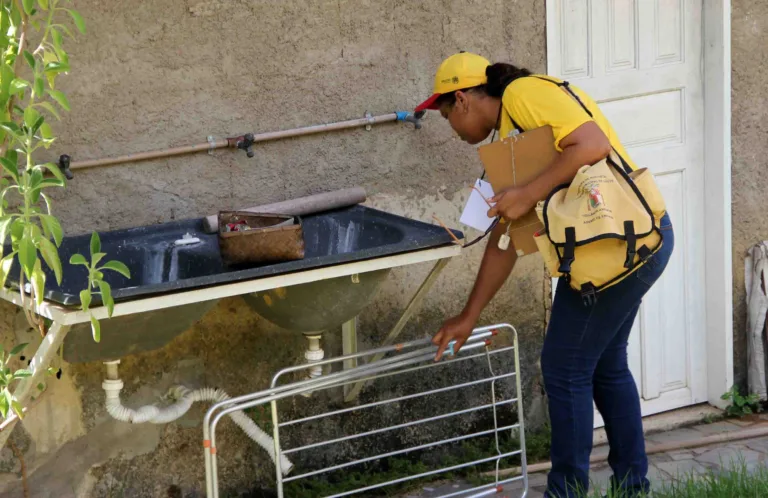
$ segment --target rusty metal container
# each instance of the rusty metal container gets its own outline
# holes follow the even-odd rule
[[[256,213],[244,211],[221,211],[218,216],[218,238],[222,259],[226,265],[235,265],[276,263],[304,258],[305,248],[301,218],[297,217],[276,214]],[[248,229],[228,231],[228,227],[233,226],[237,227],[245,225]]]

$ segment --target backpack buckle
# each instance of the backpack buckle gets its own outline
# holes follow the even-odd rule
[[[571,271],[571,266],[574,261],[574,258],[562,258],[560,261],[560,265],[558,269],[558,271],[562,274],[569,274]]]
[[[571,272],[571,266],[575,259],[576,233],[574,227],[567,227],[565,230],[565,244],[563,250],[563,254],[560,260],[560,264],[558,271],[563,274],[567,274]]]
[[[597,302],[597,291],[595,287],[591,282],[587,282],[581,286],[581,293],[582,301],[585,307],[590,307],[594,306]]]
[[[651,250],[647,247],[647,246],[643,245],[637,250],[637,254],[643,263],[647,263],[650,258],[651,258],[653,254]]]

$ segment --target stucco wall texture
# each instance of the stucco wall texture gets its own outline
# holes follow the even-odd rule
[[[768,178],[765,174],[768,152],[766,116],[768,112],[768,98],[764,92],[768,75],[768,52],[765,48],[768,44],[768,3],[757,0],[735,0],[732,6],[732,162],[733,266],[735,381],[742,386],[746,386],[747,355],[746,346],[746,309],[744,281],[744,258],[748,249],[753,245],[768,238],[768,221],[765,192],[768,187]]]
[[[409,109],[430,93],[434,69],[444,57],[461,49],[479,52],[493,60],[512,61],[536,71],[545,71],[545,18],[543,0],[319,0],[314,2],[253,0],[195,0],[111,2],[100,0],[79,0],[74,4],[88,22],[88,33],[70,44],[73,73],[59,80],[74,109],[54,128],[59,138],[50,158],[66,153],[79,160],[203,142],[209,134],[219,137],[275,130]],[[420,131],[398,124],[257,145],[255,158],[227,151],[80,172],[53,201],[68,235],[214,214],[220,209],[245,207],[355,185],[367,188],[372,206],[428,222],[434,214],[455,227],[469,187],[482,169],[474,148],[460,142],[440,116],[432,115]],[[165,426],[130,426],[110,421],[103,408],[101,363],[65,365],[62,380],[56,381],[12,439],[24,453],[33,496],[111,496],[118,487],[132,496],[199,496],[204,474],[200,446],[202,408],[195,408],[181,421]],[[223,300],[197,324],[161,350],[125,357],[120,376],[126,380],[125,403],[130,406],[151,402],[171,384],[214,385],[235,394],[260,390],[276,370],[300,360],[306,342],[301,336],[277,329],[257,316],[238,298]],[[525,390],[531,419],[542,420],[537,362],[543,333],[547,289],[539,256],[523,257],[511,278],[483,316],[482,323],[510,322],[517,326],[521,337]],[[480,261],[483,246],[475,247],[450,263],[403,337],[419,337],[435,332],[444,318],[461,310]],[[395,270],[360,320],[360,347],[374,347],[392,325],[430,268],[427,264]],[[232,459],[223,469],[228,484],[244,490],[272,475],[264,455],[232,429],[223,436]],[[0,452],[0,495],[19,496],[19,464],[8,448]],[[4,342],[28,333],[12,306],[2,305],[0,327]],[[325,350],[337,355],[341,340],[329,333]]]

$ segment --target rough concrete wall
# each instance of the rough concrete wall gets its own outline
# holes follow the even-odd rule
[[[462,49],[480,52],[493,60],[512,61],[538,71],[545,71],[544,2],[537,0],[425,0],[329,0],[319,1],[221,0],[131,1],[129,9],[124,3],[78,0],[75,4],[89,24],[88,34],[71,45],[72,74],[60,81],[74,109],[55,129],[60,137],[54,154],[68,153],[78,160],[202,142],[208,134],[220,137],[288,128],[410,108],[430,93],[432,72],[443,57]],[[228,151],[81,172],[54,201],[68,234],[119,228],[211,214],[225,208],[244,207],[357,184],[369,190],[372,206],[428,222],[434,213],[455,227],[470,184],[482,169],[474,149],[458,140],[443,120],[431,115],[421,132],[400,124],[258,145],[254,159]],[[132,496],[189,496],[200,487],[203,467],[199,448],[201,408],[197,408],[180,422],[162,427],[135,427],[110,421],[102,408],[101,364],[65,365],[62,381],[51,381],[50,400],[37,406],[41,413],[12,436],[25,455],[35,496],[106,496],[129,481]],[[298,360],[304,346],[303,337],[278,330],[251,313],[238,298],[222,301],[200,323],[161,350],[126,358],[121,368],[129,407],[151,401],[173,383],[214,384],[236,394],[264,388],[272,371]],[[544,320],[543,268],[538,256],[521,259],[512,277],[482,318],[482,323],[511,322],[520,328],[526,394],[540,391],[535,380]],[[404,336],[412,338],[435,332],[444,318],[460,311],[479,263],[483,247],[474,247],[449,265]],[[391,326],[429,268],[424,265],[395,270],[361,320],[361,347],[372,347]],[[244,488],[265,477],[264,457],[233,430],[223,434],[234,461],[223,469],[228,483]],[[19,464],[6,449],[0,456],[7,497],[18,491]],[[2,333],[26,333],[21,328],[4,319]],[[338,353],[338,339],[330,336],[326,349]],[[13,309],[4,305],[0,315],[13,316]],[[532,411],[533,418],[542,418],[540,407]]]
[[[764,49],[768,44],[768,3],[758,0],[735,0],[732,5],[732,75],[733,163],[732,167],[733,217],[733,244],[735,379],[738,384],[746,386],[747,355],[746,348],[746,310],[744,280],[744,258],[748,249],[757,242],[768,239],[768,217],[765,212],[767,206],[765,193],[768,189],[768,178],[765,174],[768,163],[768,143],[765,138],[768,131],[765,118],[768,113],[768,98],[765,93],[765,83],[768,79],[768,52]]]

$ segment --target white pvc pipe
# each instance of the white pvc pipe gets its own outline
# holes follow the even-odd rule
[[[172,422],[182,417],[191,407],[193,403],[202,401],[218,403],[231,399],[227,393],[219,389],[205,388],[190,390],[182,386],[178,386],[171,390],[171,397],[176,400],[173,404],[163,407],[148,405],[135,409],[123,406],[120,399],[120,392],[124,385],[120,378],[108,379],[103,382],[102,386],[106,395],[106,409],[110,416],[117,420],[130,423],[144,423],[163,424]],[[249,438],[265,449],[274,463],[275,457],[274,440],[257,426],[254,421],[241,411],[237,411],[230,414],[233,422],[241,428]],[[281,469],[286,476],[293,468],[292,462],[285,456],[281,454]],[[109,362],[107,366],[109,376],[117,377],[117,362]]]

